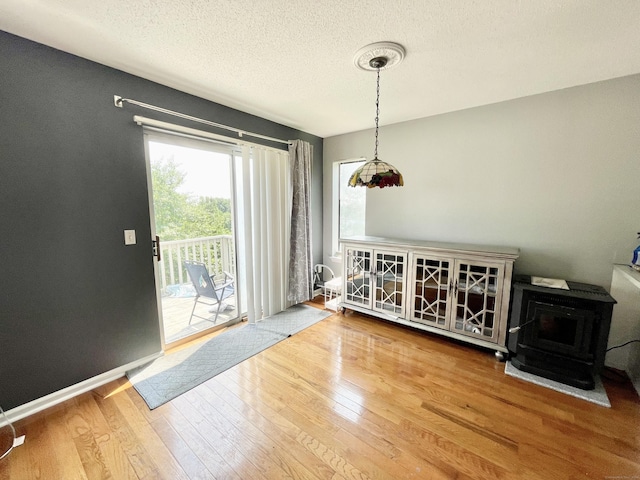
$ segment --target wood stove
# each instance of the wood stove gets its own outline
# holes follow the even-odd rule
[[[512,365],[521,370],[586,390],[594,388],[594,376],[601,372],[604,362],[613,306],[616,302],[602,287],[574,282],[567,282],[568,290],[531,285],[531,276],[516,276],[513,285],[513,290],[508,345]]]

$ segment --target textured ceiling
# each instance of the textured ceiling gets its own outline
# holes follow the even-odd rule
[[[373,127],[375,112],[375,74],[354,68],[353,55],[363,46],[380,40],[401,43],[408,51],[402,64],[382,73],[380,125],[390,124],[640,72],[640,0],[318,0],[0,0],[0,29],[240,110],[324,137]],[[127,92],[104,92],[109,95]]]

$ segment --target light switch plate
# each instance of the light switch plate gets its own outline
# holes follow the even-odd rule
[[[136,244],[136,235],[135,230],[124,230],[124,241],[125,245],[132,245]]]

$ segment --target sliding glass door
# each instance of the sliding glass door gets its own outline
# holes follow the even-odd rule
[[[236,214],[234,202],[234,153],[233,146],[145,129],[145,142],[149,182],[152,235],[159,240],[159,258],[154,262],[164,345],[174,345],[215,330],[238,320],[240,291],[237,273],[237,256],[235,236]]]

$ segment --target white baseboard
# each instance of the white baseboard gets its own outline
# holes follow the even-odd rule
[[[14,408],[5,412],[7,418],[9,422],[13,423],[21,419],[56,405],[76,396],[96,388],[124,376],[126,372],[151,361],[163,355],[161,351],[91,378],[63,389]],[[7,421],[0,417],[0,427]]]

